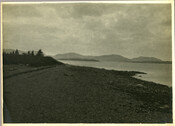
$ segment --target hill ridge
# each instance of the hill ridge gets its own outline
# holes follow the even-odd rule
[[[60,59],[67,60],[72,60],[74,59],[79,60],[77,59],[84,60],[82,59],[87,60],[88,60],[92,59],[90,60],[106,61],[114,61],[129,62],[141,62],[139,63],[144,62],[149,63],[153,62],[151,63],[171,63],[171,61],[164,61],[158,58],[150,56],[140,56],[133,58],[128,58],[121,55],[115,54],[110,54],[95,56],[91,56],[83,55],[78,53],[72,52],[69,53],[57,54],[52,57],[58,60],[62,60]]]

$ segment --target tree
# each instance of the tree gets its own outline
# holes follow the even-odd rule
[[[41,49],[37,52],[36,56],[38,56],[43,57],[44,55],[44,54]]]
[[[28,53],[29,57],[31,54],[29,50]]]
[[[32,49],[31,56],[34,56],[34,51]]]
[[[19,55],[19,53],[18,49],[16,49],[15,54],[15,55]]]

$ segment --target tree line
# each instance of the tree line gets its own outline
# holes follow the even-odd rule
[[[41,49],[36,52],[36,55],[34,51],[29,51],[25,53],[20,54],[19,50],[17,49],[14,51],[9,53],[5,52],[3,52],[3,64],[6,65],[14,64],[19,65],[24,65],[37,67],[44,66],[57,65],[61,65],[64,63],[59,62],[51,57],[47,56],[44,56],[44,54],[42,50]]]
[[[18,55],[27,56],[36,56],[43,57],[44,55],[43,51],[40,49],[41,50],[37,50],[39,51],[35,54],[33,50],[31,51],[26,52],[28,53],[24,53],[20,54],[18,49],[16,49],[16,50],[9,53],[5,52],[3,52],[4,57],[5,56],[7,55],[20,56]]]

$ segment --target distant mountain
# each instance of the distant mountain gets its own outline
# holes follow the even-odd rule
[[[145,57],[141,56],[136,58],[131,59],[132,62],[143,63],[168,63],[168,64],[173,62],[169,61],[164,61],[160,59],[153,57]]]
[[[84,56],[76,53],[67,53],[63,54],[58,54],[53,57],[56,59],[87,59],[88,56]]]
[[[124,62],[128,62],[131,60],[129,59],[119,55],[111,54],[113,55],[108,55],[96,56],[93,58],[101,61],[117,61]]]
[[[131,59],[132,61],[143,62],[159,62],[163,61],[159,59],[154,57],[145,57],[141,56],[136,58]]]
[[[86,56],[75,53],[66,53],[64,54],[58,54],[54,56],[53,57],[58,60],[72,60],[87,61],[109,61],[124,62],[129,62],[144,63],[171,63],[171,61],[163,61],[160,59],[153,57],[145,57],[141,56],[136,58],[131,59],[124,57],[123,56],[114,54],[110,55],[94,56]]]
[[[62,60],[66,60],[79,61],[91,61],[98,62],[98,60],[92,59],[85,59],[79,58],[75,59],[77,58],[73,58],[71,59],[59,59]]]
[[[129,59],[119,55],[116,55],[112,54],[114,55],[109,55],[95,56],[86,56],[75,53],[68,53],[64,54],[58,54],[54,56],[55,59],[60,60],[80,60],[83,61],[81,60],[90,61],[92,60],[93,61],[122,61],[127,62],[131,61]]]

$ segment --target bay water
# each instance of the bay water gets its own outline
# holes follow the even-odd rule
[[[118,62],[102,61],[98,62],[90,61],[82,61],[64,60],[58,60],[60,61],[67,64],[79,66],[85,66],[98,68],[102,68],[110,70],[130,71],[137,71],[147,73],[145,74],[136,75],[135,77],[140,79],[157,83],[169,86],[170,88],[172,85],[172,64],[167,64],[149,63],[140,63],[122,62]]]

